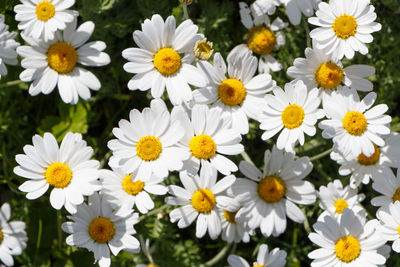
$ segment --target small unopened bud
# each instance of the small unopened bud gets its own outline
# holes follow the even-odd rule
[[[178,0],[183,4],[190,5],[192,2],[192,0]]]
[[[206,40],[208,39],[206,38],[203,39],[196,42],[194,47],[193,52],[196,58],[197,58],[200,60],[208,60],[212,55],[214,51],[213,48],[213,43]]]

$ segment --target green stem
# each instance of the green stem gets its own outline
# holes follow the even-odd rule
[[[160,211],[168,207],[169,205],[167,204],[165,204],[160,207],[151,211],[146,214],[143,215],[139,217],[139,221],[141,221],[147,217],[151,216],[158,213]]]
[[[38,229],[38,233],[36,243],[36,247],[34,259],[34,263],[38,262],[37,261],[37,256],[40,248],[42,233],[42,220],[40,217],[39,222]]]
[[[15,81],[10,81],[5,83],[1,83],[0,86],[0,88],[3,88],[19,84],[19,83],[23,83],[22,82],[21,80],[13,80]]]
[[[62,245],[62,227],[61,229],[62,217],[61,210],[57,210],[57,222],[58,238],[58,246],[61,251]]]
[[[332,148],[330,149],[329,149],[319,154],[317,154],[317,155],[310,158],[310,161],[315,161],[319,159],[324,157],[329,154],[333,151],[333,148]]]
[[[190,19],[188,14],[187,5],[186,3],[182,3],[182,4],[184,15],[185,20]]]
[[[308,23],[305,18],[304,15],[302,19],[302,20],[304,28],[305,28],[306,34],[306,39],[307,47],[311,47],[310,31],[310,29]]]
[[[244,160],[252,164],[252,165],[256,165],[254,163],[249,156],[244,150],[241,154]]]
[[[228,243],[222,250],[211,259],[204,264],[203,266],[213,266],[221,260],[229,250],[230,247],[232,243]]]

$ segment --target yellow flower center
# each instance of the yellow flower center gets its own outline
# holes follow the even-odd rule
[[[332,26],[334,32],[335,32],[336,36],[342,39],[347,39],[351,36],[354,36],[356,32],[358,25],[356,20],[353,16],[345,14],[341,16],[336,18]]]
[[[124,191],[129,194],[134,195],[136,195],[142,191],[143,191],[145,184],[145,183],[139,180],[135,181],[136,182],[132,181],[131,175],[126,175],[128,176],[125,176],[122,182],[122,186]]]
[[[269,203],[272,203],[277,202],[282,199],[286,192],[286,187],[284,182],[280,177],[273,175],[264,178],[259,182],[258,187],[258,194],[260,198]]]
[[[153,136],[145,136],[140,139],[136,146],[137,155],[143,160],[146,161],[152,161],[157,159],[161,153],[162,151],[162,145],[158,138],[157,138]]]
[[[162,74],[166,76],[172,75],[176,73],[179,69],[181,66],[181,58],[179,54],[174,50],[170,48],[161,48],[154,56],[153,62],[156,69]]]
[[[332,62],[328,62],[320,65],[315,74],[315,78],[318,84],[325,89],[331,89],[339,85],[340,85],[343,80],[343,71],[341,67]]]
[[[77,52],[73,46],[66,42],[59,42],[50,46],[47,53],[47,61],[50,67],[57,72],[63,74],[70,73],[74,69],[76,64],[77,64],[78,58]]]
[[[359,163],[359,164],[367,166],[374,165],[379,161],[380,157],[380,151],[379,147],[378,147],[374,144],[373,143],[375,151],[374,152],[370,157],[366,157],[363,153],[360,154],[357,159]]]
[[[211,56],[213,52],[213,43],[208,41],[207,42],[207,38],[205,38],[202,40],[197,41],[195,45],[193,50],[194,54],[198,59],[203,60],[208,60]]]
[[[4,238],[4,237],[1,227],[0,229],[0,244],[1,244]]]
[[[37,4],[35,12],[38,19],[42,21],[47,21],[52,18],[55,14],[55,8],[53,4],[51,2],[47,1],[43,1],[38,4]]]
[[[92,239],[98,243],[105,243],[111,240],[112,240],[113,237],[115,233],[114,223],[112,222],[107,218],[102,217],[98,217],[98,218],[93,219],[89,225],[88,230],[89,234]]]
[[[191,140],[189,144],[190,149],[193,156],[199,159],[208,159],[213,158],[216,152],[216,145],[213,139],[209,136],[204,134],[199,134],[201,135],[194,136]]]
[[[236,224],[235,217],[238,211],[232,212],[230,212],[226,210],[222,211],[224,212],[224,217],[228,222]]]
[[[367,121],[365,117],[362,113],[355,111],[349,111],[344,117],[342,122],[343,124],[343,128],[351,135],[359,136],[363,134],[367,128]]]
[[[219,97],[221,100],[225,105],[234,106],[241,104],[244,100],[246,96],[246,90],[242,82],[236,79],[227,79],[222,82],[218,88],[218,93]]]
[[[70,183],[72,179],[72,172],[68,165],[64,163],[55,162],[57,163],[52,163],[46,170],[44,175],[47,182],[49,184],[57,188],[63,188],[67,187]]]
[[[336,209],[336,213],[341,214],[342,214],[343,210],[346,208],[348,208],[348,203],[343,199],[341,198],[336,201],[335,200],[334,206]]]
[[[266,266],[258,264],[256,264],[251,267],[266,267]]]
[[[397,230],[397,231],[400,236],[400,224]],[[0,242],[1,244],[1,240]]]
[[[292,104],[288,106],[287,106],[282,113],[281,118],[283,123],[286,128],[291,129],[298,128],[302,123],[304,119],[305,115],[304,111],[302,107],[296,104]]]
[[[150,263],[146,266],[151,267],[158,267],[158,265]]]
[[[192,194],[191,204],[195,210],[201,213],[208,213],[213,209],[216,204],[216,200],[214,194],[208,189],[200,189],[196,191],[195,191],[193,195]]]
[[[259,26],[255,26],[250,29],[247,35],[247,44],[250,50],[259,55],[266,55],[271,53],[274,48],[276,44],[276,37],[273,31],[269,28],[263,25],[257,25]]]
[[[348,263],[356,259],[360,254],[361,248],[358,240],[352,236],[347,235],[341,238],[336,242],[335,247],[335,252],[338,259],[343,262]]]
[[[393,203],[397,202],[395,201],[400,201],[400,187],[398,188],[397,188],[392,198]]]

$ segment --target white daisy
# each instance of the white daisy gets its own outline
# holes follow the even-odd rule
[[[201,238],[206,234],[207,229],[211,239],[216,239],[221,232],[221,220],[219,216],[219,210],[224,209],[228,211],[233,212],[239,209],[240,205],[235,199],[228,197],[224,191],[234,183],[236,178],[232,175],[227,176],[217,182],[217,172],[215,168],[211,167],[203,167],[200,171],[200,176],[196,175],[195,177],[188,176],[185,171],[180,172],[180,180],[184,188],[173,185],[169,185],[169,193],[174,197],[167,197],[165,200],[168,205],[184,205],[175,209],[169,213],[171,223],[178,221],[178,228],[185,228],[191,225],[193,221],[197,218],[196,229],[196,237]]]
[[[239,211],[236,218],[240,221],[246,220],[250,229],[256,229],[258,226],[264,236],[277,236],[285,231],[287,222],[286,216],[298,223],[302,223],[305,218],[304,214],[294,203],[305,205],[311,204],[315,202],[316,198],[314,186],[309,182],[302,180],[312,171],[312,165],[308,157],[303,157],[295,159],[295,153],[287,153],[277,149],[275,145],[271,151],[266,149],[264,157],[264,168],[263,173],[255,166],[243,160],[239,166],[240,171],[249,179],[242,178],[238,178],[232,187],[232,191],[235,196],[240,199],[240,203],[243,207]]]
[[[277,49],[285,44],[285,39],[284,34],[280,31],[289,24],[283,22],[278,16],[271,24],[267,15],[258,16],[254,11],[250,16],[251,11],[245,2],[239,2],[241,20],[242,24],[249,30],[244,38],[248,44],[242,44],[235,47],[232,51],[232,53],[237,53],[241,54],[250,51],[260,56],[258,66],[258,71],[268,73],[271,71],[276,72],[282,70],[282,65],[271,55],[273,50]]]
[[[131,110],[129,115],[130,121],[122,119],[119,123],[119,128],[113,128],[113,134],[118,138],[108,141],[108,147],[112,150],[113,154],[110,160],[109,165],[114,168],[123,168],[123,172],[128,174],[137,169],[137,178],[148,181],[153,173],[160,178],[164,178],[168,176],[169,171],[180,170],[183,165],[182,161],[188,159],[190,155],[189,151],[176,146],[185,134],[185,130],[179,120],[171,121],[169,112],[164,102],[160,99],[151,100],[150,108],[146,108],[141,112],[135,109]]]
[[[85,248],[94,253],[95,262],[98,262],[100,267],[107,267],[111,265],[110,252],[115,256],[122,250],[132,253],[138,253],[140,249],[140,242],[133,236],[136,232],[133,226],[139,222],[138,213],[133,213],[133,210],[125,207],[113,211],[108,202],[102,199],[101,195],[95,193],[89,197],[88,204],[84,203],[78,206],[76,213],[71,216],[66,216],[70,221],[63,223],[62,226],[63,231],[70,234],[66,239],[66,243],[71,246],[80,247]]]
[[[169,16],[165,21],[157,14],[152,16],[151,20],[146,19],[142,25],[142,31],[136,30],[133,34],[133,38],[138,47],[125,49],[122,53],[123,57],[130,61],[124,65],[125,71],[135,74],[128,84],[129,90],[138,90],[145,91],[151,88],[151,93],[154,98],[160,98],[166,86],[169,98],[172,104],[177,105],[192,99],[192,92],[189,84],[194,86],[201,87],[205,85],[205,80],[197,68],[191,65],[194,59],[193,54],[193,50],[195,42],[203,38],[197,33],[198,27],[189,20],[185,20],[176,29],[176,22],[174,16]]]
[[[321,1],[322,0],[281,0],[281,1],[285,6],[287,15],[291,24],[295,25],[299,25],[301,20],[302,12],[305,16],[309,17],[313,15],[314,14],[314,10],[317,9],[318,5]]]
[[[9,26],[5,22],[5,16],[0,13],[0,80],[2,76],[6,76],[8,72],[5,64],[12,65],[17,65],[18,61],[18,56],[15,50],[20,44],[14,40],[17,36],[17,32],[8,32]]]
[[[322,94],[322,99],[324,100],[325,95],[330,93],[340,85],[345,85],[356,90],[366,92],[373,90],[373,84],[365,78],[375,74],[375,68],[365,65],[352,65],[344,68],[340,60],[335,58],[332,54],[327,54],[325,50],[316,48],[314,44],[314,48],[306,48],[305,53],[306,58],[296,58],[294,62],[294,66],[288,68],[287,73],[290,77],[301,80],[306,84],[309,89],[314,88],[318,88]]]
[[[21,221],[9,221],[11,216],[11,209],[9,203],[4,203],[0,209],[0,261],[4,263],[7,266],[13,266],[14,264],[13,255],[20,255],[26,247],[26,243],[28,239],[25,230],[25,223]]]
[[[197,60],[207,60],[211,57],[214,52],[213,45],[213,43],[209,41],[207,41],[207,38],[203,38],[203,39],[196,41],[196,42],[193,49],[193,53]]]
[[[386,260],[384,256],[378,253],[378,248],[382,247],[386,242],[376,228],[380,223],[376,220],[371,220],[366,223],[366,216],[364,212],[355,213],[350,209],[345,209],[339,221],[332,217],[327,215],[313,225],[315,232],[309,234],[309,239],[321,248],[315,250],[308,254],[309,258],[313,259],[311,266],[316,267],[347,266],[367,266],[376,267],[377,265],[384,264]]]
[[[148,194],[162,195],[166,195],[168,188],[160,184],[163,180],[163,178],[156,177],[154,174],[147,179],[142,179],[137,176],[138,171],[136,170],[131,174],[124,173],[122,169],[116,168],[111,171],[109,170],[100,170],[100,177],[103,186],[102,191],[103,197],[108,200],[112,207],[116,208],[121,206],[125,206],[129,209],[133,209],[134,204],[141,213],[145,213],[154,208],[154,203]]]
[[[376,16],[374,9],[369,0],[362,0],[360,1],[330,0],[329,4],[321,1],[316,12],[316,17],[309,18],[308,22],[318,27],[310,32],[310,37],[316,40],[317,48],[321,49],[325,48],[328,54],[333,53],[337,59],[342,59],[344,55],[349,59],[353,58],[356,50],[364,55],[368,53],[368,47],[364,44],[373,42],[372,33],[381,30],[381,24],[375,22]]]
[[[396,201],[400,201],[400,169],[397,169],[397,175],[395,176],[393,172],[390,168],[385,168],[376,180],[375,178],[371,188],[383,195],[375,197],[371,200],[371,204],[375,206],[382,207],[387,207],[391,203],[395,203]]]
[[[242,139],[238,130],[230,127],[230,117],[223,117],[223,111],[216,107],[210,109],[208,106],[196,104],[191,111],[191,121],[182,107],[177,107],[172,111],[172,115],[173,120],[181,122],[184,129],[184,135],[178,144],[191,156],[184,163],[182,169],[187,171],[192,176],[198,173],[200,166],[212,165],[222,174],[227,175],[238,170],[236,164],[224,155],[238,155],[244,151],[244,147],[240,143]]]
[[[374,145],[381,147],[385,145],[385,141],[380,136],[389,134],[390,132],[388,125],[391,121],[391,117],[383,114],[388,110],[387,104],[379,104],[371,108],[376,98],[376,93],[371,92],[360,101],[359,97],[355,89],[350,89],[345,86],[327,96],[323,104],[323,108],[328,119],[320,122],[319,127],[323,129],[322,136],[327,139],[332,138],[336,149],[345,155],[351,154],[358,155],[362,153],[367,157],[372,156],[375,151]]]
[[[265,14],[272,15],[275,13],[276,9],[276,7],[280,5],[280,0],[257,0],[253,2],[250,7],[252,11],[252,13],[258,16],[261,16]],[[243,12],[242,9],[241,12]]]
[[[376,177],[380,177],[383,169],[392,168],[400,168],[400,134],[392,132],[385,139],[385,145],[381,147],[377,147],[374,143],[374,152],[369,158],[362,153],[357,156],[349,155],[346,157],[339,152],[333,151],[330,156],[332,160],[334,160],[341,165],[339,169],[339,174],[343,176],[351,175],[350,180],[350,187],[356,188],[362,181],[365,185],[369,183],[370,178],[375,179]]]
[[[384,239],[388,241],[393,241],[392,248],[395,252],[400,253],[400,201],[393,202],[389,204],[389,205],[379,209],[376,214],[378,219],[380,220],[381,224],[378,229]]]
[[[90,89],[98,91],[101,86],[100,82],[95,75],[80,66],[103,66],[110,63],[110,58],[107,53],[102,52],[106,47],[105,43],[101,41],[94,41],[86,43],[92,34],[94,29],[94,23],[89,21],[84,23],[77,28],[76,19],[71,23],[69,23],[63,33],[56,34],[54,39],[47,42],[34,39],[22,34],[23,39],[31,46],[21,46],[17,48],[17,53],[24,58],[21,62],[21,66],[27,69],[20,74],[20,79],[25,82],[32,82],[29,89],[29,93],[33,96],[40,94],[38,93],[50,94],[57,85],[62,100],[66,103],[77,104],[79,97],[85,100],[90,99]]]
[[[14,12],[16,13],[15,20],[21,22],[17,25],[19,30],[23,30],[26,35],[36,39],[41,39],[46,42],[49,40],[53,39],[57,30],[63,30],[66,28],[66,24],[71,23],[79,14],[77,11],[67,10],[75,4],[75,0],[20,0],[21,4],[14,6]]]
[[[252,266],[255,267],[283,267],[286,265],[286,261],[287,253],[279,248],[275,248],[270,252],[268,251],[268,247],[266,244],[262,244],[259,248],[257,256],[257,261],[254,262]],[[239,256],[235,255],[229,255],[227,261],[231,267],[250,267],[250,266],[245,259]]]
[[[359,190],[350,188],[350,186],[343,187],[341,181],[336,179],[332,182],[328,183],[326,187],[322,185],[317,193],[320,200],[319,207],[325,211],[319,216],[331,215],[336,218],[340,218],[345,208],[351,209],[357,213],[362,208],[358,204],[365,199],[365,194],[357,194]]]
[[[314,89],[309,92],[303,82],[300,80],[285,85],[285,91],[278,87],[273,90],[274,95],[269,94],[265,96],[265,103],[263,113],[259,114],[260,128],[265,131],[262,136],[262,140],[267,140],[275,136],[278,132],[282,130],[277,140],[277,148],[284,149],[288,152],[293,151],[295,143],[298,139],[300,145],[304,145],[304,133],[310,136],[314,136],[316,132],[316,121],[325,115],[319,107],[321,101],[318,95],[318,90]]]
[[[60,209],[64,206],[71,213],[76,212],[76,205],[81,204],[84,200],[83,196],[88,196],[101,189],[101,184],[98,180],[99,176],[99,162],[96,160],[91,160],[93,153],[93,149],[87,145],[82,138],[81,134],[68,132],[64,137],[59,148],[56,138],[51,133],[45,133],[43,137],[36,135],[32,138],[33,145],[25,145],[23,149],[25,154],[16,155],[16,162],[20,165],[14,168],[14,173],[30,180],[23,183],[19,188],[22,192],[27,192],[26,198],[31,199],[37,199],[47,191],[50,186],[55,187],[51,190],[50,197],[50,202],[53,208]]]

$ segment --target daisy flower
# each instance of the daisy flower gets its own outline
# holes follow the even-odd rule
[[[375,197],[371,200],[371,204],[378,207],[387,207],[391,203],[395,203],[396,201],[400,201],[400,169],[397,169],[397,175],[395,176],[393,172],[390,168],[383,169],[383,170],[378,179],[374,179],[372,186],[373,189],[383,195]]]
[[[207,41],[207,38],[203,38],[203,39],[196,41],[196,42],[193,49],[193,53],[195,57],[199,60],[207,60],[211,57],[214,52],[213,45],[213,43],[209,41]]]
[[[40,94],[38,93],[50,94],[57,85],[62,100],[66,103],[77,104],[79,97],[85,100],[90,98],[90,90],[99,90],[101,86],[100,82],[95,75],[80,66],[103,66],[110,63],[110,58],[107,53],[102,52],[106,47],[105,43],[101,41],[94,41],[86,43],[92,34],[95,26],[93,22],[85,22],[76,29],[77,23],[75,19],[73,22],[68,24],[62,34],[56,34],[54,39],[45,42],[31,38],[24,34],[21,35],[30,46],[21,46],[17,48],[17,53],[24,58],[21,62],[22,67],[26,69],[20,75],[20,79],[25,82],[32,82],[29,88],[29,93],[33,96]]]
[[[240,9],[240,15],[242,24],[248,29],[248,33],[244,37],[247,43],[236,46],[232,51],[232,53],[237,53],[241,54],[249,51],[254,53],[259,56],[260,56],[258,64],[258,71],[268,73],[271,71],[276,72],[282,70],[282,65],[271,55],[273,50],[277,49],[285,44],[285,39],[284,34],[280,31],[289,24],[283,22],[279,17],[274,20],[271,25],[268,15],[259,16],[250,10],[246,3],[241,2],[239,3]],[[252,13],[252,16],[249,14]]]
[[[14,265],[13,255],[20,255],[26,247],[26,243],[28,239],[25,230],[25,223],[21,221],[9,221],[11,216],[11,209],[9,203],[4,203],[0,209],[0,261],[4,263],[5,265],[10,266]]]
[[[339,174],[343,176],[351,175],[350,180],[350,187],[356,188],[362,181],[365,185],[369,183],[370,178],[374,179],[381,176],[380,175],[383,169],[394,168],[400,168],[400,134],[392,132],[385,139],[385,145],[381,147],[377,147],[374,143],[374,152],[369,158],[362,153],[356,156],[351,155],[351,154],[346,157],[339,152],[333,151],[330,156],[332,160],[334,160],[341,165],[339,169]]]
[[[257,267],[267,266],[270,267],[283,267],[286,265],[286,261],[287,253],[279,248],[274,248],[270,253],[266,244],[262,244],[259,248],[257,256],[257,261],[254,262],[252,266]],[[229,255],[227,261],[231,267],[250,267],[250,266],[245,259],[239,256],[235,255]]]
[[[357,213],[361,208],[358,204],[365,199],[365,194],[357,194],[359,190],[350,188],[350,186],[343,187],[341,181],[336,179],[332,182],[328,183],[326,187],[322,185],[317,193],[320,200],[319,207],[325,211],[319,216],[323,217],[326,215],[331,215],[332,217],[339,218],[343,212],[344,208],[348,208],[353,210]]]
[[[111,265],[110,250],[115,257],[122,249],[131,253],[138,253],[140,249],[140,242],[133,236],[136,232],[133,226],[139,222],[138,213],[133,213],[133,210],[125,207],[113,211],[112,207],[99,194],[95,193],[89,197],[88,204],[84,203],[78,206],[76,213],[71,216],[66,216],[70,221],[63,223],[62,226],[63,231],[70,234],[66,239],[66,243],[71,246],[80,247],[85,248],[94,253],[95,262],[98,262],[100,267],[107,267]]]
[[[182,161],[189,158],[190,152],[176,146],[185,134],[185,130],[179,120],[171,121],[169,112],[164,102],[160,99],[151,100],[150,108],[146,108],[141,112],[135,109],[131,110],[129,116],[130,121],[122,119],[119,123],[119,128],[113,128],[113,134],[118,138],[108,141],[108,148],[112,150],[113,154],[110,159],[109,165],[114,168],[122,168],[125,174],[129,174],[137,169],[136,176],[143,181],[150,179],[152,174],[160,178],[164,178],[168,176],[169,171],[180,170],[183,165]]]
[[[154,208],[154,203],[148,194],[165,195],[168,191],[167,187],[159,184],[163,181],[163,178],[156,177],[154,174],[147,179],[142,179],[137,176],[137,170],[130,174],[124,173],[122,169],[116,168],[111,171],[109,170],[100,170],[100,177],[103,187],[101,192],[104,198],[108,200],[110,204],[113,208],[117,208],[121,206],[125,206],[129,209],[131,209],[135,206],[143,214]]]
[[[391,121],[391,117],[383,114],[388,110],[387,104],[379,104],[371,108],[376,98],[376,93],[372,92],[365,96],[361,101],[355,89],[351,89],[345,86],[328,96],[323,104],[323,108],[328,119],[320,122],[319,126],[323,131],[322,136],[327,139],[332,138],[336,149],[346,156],[350,153],[354,155],[359,155],[362,153],[367,157],[371,157],[375,151],[374,144],[379,147],[385,146],[385,142],[380,136],[389,134],[390,132],[388,125]]]
[[[321,49],[325,48],[328,54],[334,54],[335,58],[342,59],[344,55],[349,59],[353,58],[356,50],[364,55],[368,53],[367,43],[371,43],[373,40],[371,33],[381,30],[381,24],[375,22],[376,16],[374,9],[369,0],[356,1],[330,0],[329,3],[321,2],[318,6],[315,17],[308,18],[308,22],[318,27],[310,32],[310,37],[317,42],[317,48]]]
[[[285,84],[285,91],[278,87],[273,90],[274,95],[269,94],[265,96],[265,103],[263,113],[259,114],[260,129],[265,130],[262,136],[263,141],[271,138],[281,131],[277,141],[277,148],[284,149],[288,152],[293,151],[295,143],[298,139],[300,145],[304,145],[304,133],[310,136],[314,136],[316,132],[315,123],[325,115],[319,107],[321,101],[318,95],[318,90],[314,89],[309,92],[303,82],[301,80]]]
[[[56,30],[66,30],[66,24],[71,23],[79,14],[77,11],[67,10],[74,5],[75,1],[76,0],[20,0],[21,4],[14,6],[14,12],[16,13],[15,20],[21,22],[17,25],[19,30],[23,30],[26,35],[36,39],[41,39],[46,42],[54,38]]]
[[[5,22],[5,16],[0,13],[0,77],[7,75],[8,72],[5,64],[12,65],[17,65],[18,61],[17,56],[18,56],[15,50],[20,44],[14,40],[18,34],[15,32],[8,32],[9,26]]]
[[[395,252],[400,253],[400,230],[399,232],[400,226],[400,201],[393,202],[389,204],[389,205],[379,209],[377,212],[377,218],[380,220],[381,224],[378,229],[384,239],[388,241],[393,241],[392,248]]]
[[[83,196],[88,196],[101,189],[101,184],[98,180],[99,176],[99,162],[96,160],[91,160],[93,153],[93,149],[87,145],[82,138],[81,134],[68,132],[64,137],[59,148],[56,138],[50,133],[45,133],[43,137],[36,135],[32,138],[33,145],[25,145],[23,149],[25,154],[16,155],[16,162],[20,165],[14,168],[14,173],[30,180],[23,183],[19,188],[20,191],[29,193],[25,196],[31,200],[36,199],[43,195],[51,185],[53,188],[50,194],[50,202],[53,208],[60,209],[64,206],[71,213],[76,212],[76,205],[82,204],[84,200]]]
[[[239,199],[242,206],[237,215],[238,221],[247,221],[250,229],[256,229],[258,226],[264,236],[277,236],[285,231],[287,222],[286,216],[298,223],[302,223],[305,218],[304,214],[294,203],[305,205],[311,204],[315,202],[316,198],[314,186],[309,182],[302,180],[312,171],[312,165],[308,157],[303,157],[295,159],[295,153],[287,153],[277,149],[275,145],[272,150],[266,150],[264,156],[264,168],[263,172],[253,165],[245,161],[240,162],[239,169],[247,178],[238,178],[232,188],[233,194]]]
[[[320,0],[281,0],[281,1],[285,6],[287,15],[291,24],[295,25],[299,25],[301,20],[302,12],[305,16],[309,17],[313,15],[314,14],[314,10],[317,9],[318,3],[322,2]]]
[[[373,91],[373,84],[365,78],[375,74],[375,68],[365,65],[352,65],[344,68],[341,60],[337,59],[331,54],[327,54],[325,50],[316,48],[314,44],[314,48],[306,48],[305,53],[306,58],[296,58],[294,62],[294,66],[288,68],[287,73],[290,77],[302,80],[309,89],[314,88],[318,88],[322,94],[322,99],[324,100],[325,95],[328,95],[340,85],[345,85],[356,90],[364,92]]]
[[[267,92],[271,91],[276,84],[269,74],[262,74],[256,75],[257,63],[257,59],[249,53],[245,53],[240,55],[230,52],[228,59],[228,67],[219,53],[215,53],[213,65],[207,62],[199,62],[198,67],[208,79],[207,85],[193,92],[194,100],[197,103],[213,104],[213,106],[222,109],[224,114],[232,118],[232,128],[239,130],[241,134],[247,134],[249,130],[248,117],[256,120],[258,116],[262,111],[262,107],[264,104],[264,97]]]
[[[265,14],[272,15],[275,13],[276,9],[276,7],[280,5],[280,0],[257,0],[253,2],[250,7],[253,14],[254,14],[257,16],[261,16]],[[240,11],[243,12],[245,11]]]
[[[123,65],[126,72],[135,74],[128,84],[129,90],[138,90],[145,91],[151,89],[151,93],[152,97],[157,98],[161,97],[166,87],[171,104],[178,105],[184,102],[192,100],[192,92],[189,84],[194,86],[201,87],[205,85],[205,80],[197,68],[191,65],[194,59],[193,54],[194,43],[203,38],[197,33],[198,27],[189,20],[185,20],[176,29],[176,22],[174,16],[169,16],[165,21],[157,14],[152,16],[151,20],[146,19],[142,25],[142,31],[136,30],[133,34],[133,38],[138,47],[125,49],[121,55],[130,62]]]
[[[223,117],[223,111],[217,107],[209,108],[205,105],[195,104],[191,111],[191,120],[181,106],[173,109],[172,116],[173,120],[177,120],[181,122],[184,130],[185,129],[183,138],[179,141],[179,146],[187,152],[191,156],[184,163],[182,169],[187,171],[192,176],[197,174],[201,166],[210,165],[214,166],[222,174],[227,175],[238,170],[236,164],[224,155],[238,155],[244,151],[244,147],[240,143],[242,139],[238,130],[230,127],[230,117]]]
[[[222,209],[232,212],[236,211],[240,208],[239,204],[235,199],[228,197],[224,191],[234,183],[236,178],[232,175],[227,176],[217,182],[217,172],[215,168],[211,167],[203,167],[200,171],[200,176],[196,175],[195,177],[188,176],[185,171],[180,172],[180,180],[184,188],[173,185],[169,185],[169,193],[174,196],[165,198],[166,203],[170,205],[184,205],[175,209],[169,213],[171,223],[178,221],[178,228],[185,228],[191,225],[193,221],[197,218],[196,227],[196,237],[201,238],[205,235],[207,231],[212,239],[216,239],[221,232],[221,220],[219,216],[219,210]]]
[[[313,259],[311,267],[351,266],[368,266],[375,267],[379,265],[384,264],[386,260],[384,256],[378,253],[378,248],[382,247],[386,242],[376,228],[380,223],[376,220],[371,220],[366,223],[366,216],[364,212],[355,213],[349,209],[345,209],[339,220],[327,215],[313,225],[315,232],[309,234],[309,239],[321,248],[315,250],[308,254],[309,258]]]

